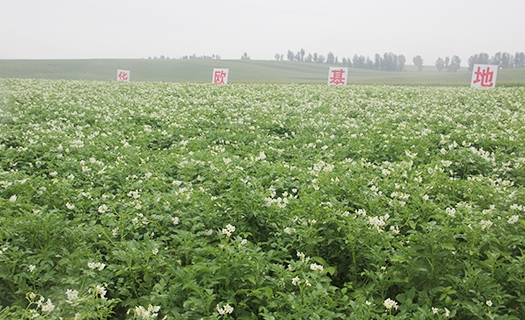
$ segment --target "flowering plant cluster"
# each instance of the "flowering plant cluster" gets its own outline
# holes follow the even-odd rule
[[[291,84],[233,84],[226,87],[205,84],[131,83],[0,79],[0,319],[207,319],[228,318],[251,319],[524,319],[525,311],[525,88],[478,90],[463,88],[368,86],[337,87]]]

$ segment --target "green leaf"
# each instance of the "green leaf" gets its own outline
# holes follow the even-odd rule
[[[324,267],[328,265],[324,259],[320,257],[316,256],[312,257],[311,259],[320,264]]]
[[[243,276],[243,279],[247,280],[253,284],[255,284],[253,285],[257,284],[256,280],[254,275],[249,275],[251,274]]]
[[[396,262],[403,263],[409,261],[409,260],[405,255],[400,253],[397,253],[393,255],[391,259],[392,262]]]
[[[324,273],[329,274],[332,276],[336,273],[337,269],[334,267],[326,267],[323,269]]]

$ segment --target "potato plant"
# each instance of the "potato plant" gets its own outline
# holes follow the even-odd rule
[[[134,83],[0,79],[0,318],[9,319],[523,319],[525,315],[525,89],[520,87],[485,90],[446,87],[356,86],[334,87],[310,84],[233,84],[218,87],[210,84]]]

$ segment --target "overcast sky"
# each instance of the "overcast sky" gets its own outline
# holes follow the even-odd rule
[[[458,55],[465,66],[470,55],[482,52],[492,55],[499,51],[512,53],[525,52],[525,0],[358,0],[200,0],[196,1],[154,0],[0,0],[0,59],[73,59],[96,58],[145,58],[163,55],[173,58],[194,54],[199,56],[217,54],[223,59],[239,59],[244,51],[254,59],[273,60],[276,53],[284,54],[285,60],[288,49],[297,52],[303,47],[307,53],[325,54],[332,52],[341,59],[355,54],[373,57],[375,53],[391,52],[405,55],[408,65],[414,56],[421,55],[426,65],[433,65],[438,57]]]

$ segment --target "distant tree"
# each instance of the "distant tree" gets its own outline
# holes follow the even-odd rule
[[[398,55],[397,58],[397,62],[396,71],[404,71],[405,67],[406,59],[404,55]]]
[[[342,61],[342,65],[348,67],[352,67],[352,63],[351,58],[349,58],[343,57]]]
[[[313,61],[313,57],[311,53],[309,53],[305,60],[307,62],[311,62]]]
[[[278,61],[280,58],[280,54],[278,53],[277,52],[274,56],[274,58]]]
[[[364,68],[365,66],[365,57],[361,55],[362,56],[358,56],[356,53],[352,59],[352,63],[353,67],[358,68]]]
[[[392,62],[392,55],[387,54],[389,53],[384,53],[381,62],[380,69],[383,70],[389,70],[391,66]]]
[[[302,49],[300,50],[301,60],[299,61],[304,61],[305,51],[306,50]]]
[[[317,61],[319,63],[323,63],[326,59],[323,55],[319,55]]]
[[[295,56],[295,60],[298,61],[302,61],[301,58],[301,53],[302,52],[298,51]]]
[[[359,56],[357,54],[354,54],[353,58],[352,56],[352,63],[353,67],[357,68],[361,68],[362,66],[359,65]]]
[[[506,69],[513,68],[514,64],[514,57],[510,54],[506,52],[502,54],[502,57],[500,67],[504,69]]]
[[[440,56],[436,61],[435,65],[438,70],[438,71],[442,71],[444,68],[444,61]]]
[[[318,62],[318,55],[316,51],[313,55],[313,62]]]
[[[445,57],[444,62],[444,69],[447,70],[448,70],[449,62],[450,64],[450,59],[449,57]]]
[[[480,64],[489,64],[490,62],[489,55],[485,53],[481,53],[479,56],[477,63]]]
[[[290,50],[288,50],[287,55],[287,59],[290,61],[294,61],[295,57],[294,53]]]
[[[489,64],[490,62],[489,55],[485,53],[479,53],[481,54],[476,54],[468,58],[468,68],[471,72],[473,70],[474,64]]]
[[[419,55],[418,55],[414,57],[412,61],[413,61],[414,65],[417,67],[420,72],[423,70],[423,60],[421,56]]]
[[[505,53],[497,52],[490,60],[490,64],[497,65],[501,68],[506,69],[515,67],[514,66],[514,57],[508,53],[504,52]]]
[[[382,61],[381,55],[376,53],[375,55],[374,64],[374,69],[378,70],[380,68],[381,64],[381,59]]]
[[[525,53],[523,52],[516,52],[516,53],[514,57],[514,68],[521,68],[525,67]]]
[[[489,58],[489,55],[485,53],[482,53],[471,56],[468,61],[468,69],[472,71],[474,64],[487,64],[498,65],[499,67],[504,69],[516,67],[516,57],[518,56],[513,56],[506,52],[503,53],[498,51],[495,55]]]
[[[497,52],[490,60],[490,64],[493,65],[498,65],[498,67],[501,63],[502,58],[502,54],[501,52]]]
[[[391,66],[391,69],[388,70],[392,71],[396,71],[398,70],[399,58],[397,55],[393,54],[393,62]],[[404,67],[404,62],[403,65]]]
[[[367,57],[366,59],[365,66],[368,69],[374,69],[374,61],[369,58],[371,57]]]
[[[245,51],[241,57],[241,60],[250,60],[250,57]]]
[[[450,60],[450,63],[446,66],[447,71],[451,72],[455,72],[460,69],[461,60],[458,56],[454,55]],[[448,60],[448,57],[447,58]]]
[[[397,60],[394,54],[392,53],[384,53],[383,56],[382,63],[380,69],[386,71],[396,70],[397,64]]]
[[[181,57],[180,59],[186,60],[189,59],[195,59],[212,60],[221,60],[221,56],[217,54],[213,54],[210,56],[206,55],[198,56],[196,54],[192,54],[191,56],[186,55]],[[160,59],[171,59],[168,57],[163,58],[163,56],[162,55]],[[173,59],[175,59],[174,57]]]
[[[165,57],[166,56],[162,55],[161,54],[160,59],[165,59]]]
[[[326,62],[328,64],[334,64],[335,62],[335,57],[333,53],[331,52],[330,51],[327,55]]]

